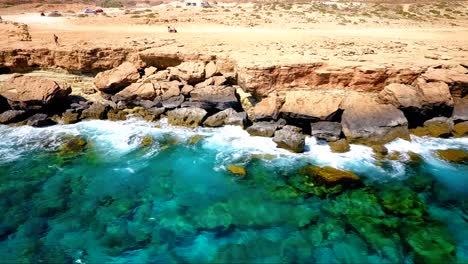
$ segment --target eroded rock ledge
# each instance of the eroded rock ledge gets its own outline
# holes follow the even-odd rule
[[[232,60],[205,55],[157,54],[147,50],[109,49],[95,49],[90,50],[58,51],[45,49],[27,50],[0,50],[0,72],[19,72],[37,68],[57,67],[74,72],[97,73],[94,84],[103,101],[99,103],[72,97],[63,99],[68,93],[56,93],[61,89],[67,91],[66,86],[39,79],[32,80],[25,76],[17,76],[6,82],[0,90],[0,122],[36,125],[50,125],[49,119],[55,122],[72,123],[89,118],[121,120],[132,114],[152,121],[165,115],[172,124],[192,127],[201,125],[208,126],[237,125],[248,127],[247,131],[253,135],[273,137],[278,146],[297,152],[303,152],[304,133],[333,143],[332,148],[338,144],[343,152],[349,150],[347,141],[368,144],[382,144],[397,138],[409,139],[409,133],[444,137],[468,135],[468,70],[466,65],[437,65],[430,67],[397,68],[393,67],[334,67],[320,63],[301,65],[266,67],[248,67],[236,65]],[[49,100],[36,100],[32,103],[22,94],[34,94]],[[61,97],[61,105],[52,104],[57,96]],[[43,107],[27,107],[32,104]],[[26,87],[25,82],[34,84]]]

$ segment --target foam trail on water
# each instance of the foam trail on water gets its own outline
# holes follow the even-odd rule
[[[95,120],[85,121],[71,125],[59,125],[43,128],[35,128],[27,126],[16,127],[0,126],[0,136],[5,139],[0,144],[0,162],[10,161],[20,158],[24,153],[36,149],[53,149],[60,145],[60,137],[64,135],[80,135],[88,139],[98,151],[110,159],[118,159],[124,155],[139,149],[141,138],[146,135],[153,135],[157,140],[161,135],[169,134],[177,138],[179,142],[184,142],[192,136],[201,134],[204,138],[200,144],[203,149],[216,152],[217,169],[221,169],[230,163],[246,163],[252,155],[268,155],[272,165],[284,167],[310,163],[322,166],[331,166],[336,168],[352,170],[358,173],[365,173],[376,178],[389,177],[399,177],[405,173],[405,161],[409,155],[404,156],[402,161],[385,161],[389,165],[385,169],[377,165],[377,161],[374,157],[372,149],[365,146],[351,144],[351,151],[344,153],[333,153],[327,144],[312,137],[306,137],[306,151],[302,153],[292,153],[284,149],[278,148],[271,138],[250,136],[244,129],[237,126],[227,126],[219,128],[202,128],[190,129],[170,126],[165,118],[155,123],[136,119],[130,119],[125,121],[111,121]],[[454,148],[468,150],[468,138],[444,139],[412,136],[412,141],[396,140],[386,145],[390,153],[396,151],[403,153],[413,152],[421,155],[426,162],[435,170],[439,169],[446,170],[454,167],[440,160],[434,155],[434,151],[440,149]],[[148,158],[158,153],[159,149],[155,146],[145,154]],[[125,164],[128,168],[137,171],[138,164]]]

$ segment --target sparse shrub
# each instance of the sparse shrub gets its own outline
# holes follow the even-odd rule
[[[104,8],[118,8],[123,7],[123,3],[118,0],[103,0],[99,2],[98,5]]]
[[[434,9],[430,9],[432,10],[429,10],[429,12],[435,15],[440,15],[440,11]]]

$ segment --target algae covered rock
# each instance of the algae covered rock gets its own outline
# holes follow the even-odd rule
[[[328,166],[322,167],[310,165],[304,167],[300,169],[300,173],[308,176],[314,178],[316,182],[328,185],[334,185],[344,183],[353,183],[360,182],[360,178],[357,175],[350,171],[346,171],[333,168]]]
[[[433,221],[421,224],[420,222],[409,222],[404,225],[403,231],[405,235],[406,242],[409,246],[414,256],[415,263],[454,263],[455,261],[456,247],[455,242],[449,232],[442,223]]]
[[[426,214],[426,208],[423,202],[419,198],[415,192],[408,188],[403,186],[396,187],[387,187],[378,192],[383,208],[389,212],[395,215],[402,216],[411,216],[419,218]]]
[[[154,143],[154,139],[153,136],[149,135],[147,135],[143,137],[140,142],[139,146],[142,148],[148,147],[152,145]]]
[[[452,133],[453,133],[455,137],[461,137],[468,136],[468,121],[463,122],[459,123],[458,123],[453,126],[453,128]]]
[[[188,144],[193,145],[194,145],[201,141],[204,137],[201,135],[195,135],[191,137],[188,140]]]
[[[463,150],[453,149],[448,149],[446,150],[439,150],[436,152],[437,156],[443,160],[444,160],[451,163],[464,164],[468,164],[468,154],[467,152]]]
[[[199,126],[202,122],[204,118],[207,114],[206,110],[205,110],[201,108],[192,107],[188,108],[183,108],[177,109],[167,112],[168,121],[172,125],[180,126],[184,126],[192,128]]]
[[[350,150],[350,146],[347,140],[346,139],[342,139],[332,142],[327,143],[330,147],[332,152],[337,153],[344,153],[349,151]]]
[[[425,121],[423,127],[418,127],[414,129],[411,129],[410,132],[417,136],[421,136],[442,137],[449,137],[451,134],[453,127],[453,121],[445,117],[438,117]]]
[[[64,142],[58,149],[58,151],[59,155],[64,156],[75,156],[79,154],[84,151],[88,143],[87,143],[86,139],[83,138],[79,136],[72,136],[68,135],[63,138]]]
[[[244,167],[236,165],[229,165],[228,167],[227,165],[227,170],[232,173],[239,176],[246,176],[246,169]]]
[[[322,167],[311,165],[303,167],[299,170],[299,175],[292,176],[288,179],[288,183],[294,187],[304,192],[314,194],[318,196],[329,194],[334,194],[339,193],[346,189],[346,188],[359,186],[361,183],[361,179],[351,171],[345,171],[326,166],[327,167]]]

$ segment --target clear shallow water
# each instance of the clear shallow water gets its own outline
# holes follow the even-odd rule
[[[277,147],[269,138],[251,137],[238,127],[191,130],[169,127],[163,122],[157,124],[132,120],[123,122],[89,121],[73,125],[42,128],[0,126],[0,209],[2,213],[0,225],[0,262],[67,262],[84,263],[121,262],[266,263],[293,262],[341,263],[438,263],[442,262],[468,263],[468,166],[448,164],[435,157],[433,150],[451,148],[468,150],[468,139],[435,139],[414,137],[412,142],[400,140],[387,144],[388,150],[401,152],[400,161],[376,161],[370,148],[353,145],[350,152],[342,154],[331,153],[327,145],[312,138],[307,139],[307,153],[294,155]],[[298,169],[306,164],[325,165],[353,171],[364,180],[365,186],[336,194],[317,196],[304,187],[303,176],[298,176]],[[85,152],[71,158],[58,155],[57,150],[63,143],[65,135],[79,135],[88,141]],[[242,178],[226,171],[226,167],[232,164],[245,166],[248,175]],[[140,147],[142,137],[152,135],[156,141],[148,147]],[[417,153],[422,159],[418,162],[410,159],[409,152]],[[190,142],[196,134],[203,137],[199,142]]]

